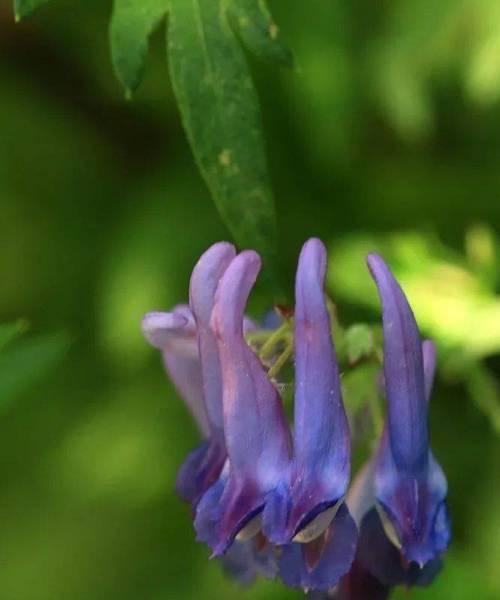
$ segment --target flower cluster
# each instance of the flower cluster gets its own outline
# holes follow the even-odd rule
[[[380,295],[383,312],[384,358],[382,385],[387,405],[386,423],[375,453],[350,484],[351,435],[344,406],[328,308],[325,299],[326,250],[319,239],[309,239],[302,248],[297,269],[293,318],[293,342],[295,373],[293,422],[290,427],[274,377],[246,340],[260,328],[243,314],[261,266],[259,255],[250,249],[237,254],[233,245],[223,242],[213,245],[199,259],[190,279],[189,304],[175,307],[172,312],[145,314],[142,325],[147,340],[162,352],[166,370],[190,408],[205,441],[187,456],[178,474],[177,493],[191,505],[197,539],[207,544],[228,570],[243,581],[250,581],[257,575],[280,578],[286,585],[344,600],[374,600],[386,598],[394,585],[425,585],[438,573],[441,557],[451,538],[446,503],[446,480],[428,445],[427,411],[435,365],[435,347],[431,341],[421,341],[413,313],[399,285],[380,256],[368,255],[367,263]]]

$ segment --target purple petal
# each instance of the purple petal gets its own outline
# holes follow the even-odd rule
[[[343,579],[340,584],[336,594],[333,596],[334,600],[385,600],[389,597],[391,590],[389,586],[383,584],[366,569],[363,566],[358,559],[355,559],[348,574]]]
[[[150,312],[145,315],[142,320],[141,326],[143,334],[151,345],[156,348],[163,351],[167,349],[186,356],[197,356],[196,339],[196,326],[192,313],[187,305],[177,305],[172,312]]]
[[[323,288],[326,270],[326,249],[319,239],[310,239],[303,247],[299,260],[296,280],[295,335],[295,371],[294,440],[296,480],[293,491],[293,505],[290,522],[295,532],[312,519],[316,514],[334,504],[345,494],[350,474],[350,432],[342,400],[338,368],[331,333],[330,320],[325,301]]]
[[[204,493],[197,504],[195,510],[194,526],[196,531],[196,539],[201,542],[205,543],[212,548],[216,547],[219,542],[218,530],[220,521],[223,516],[223,509],[221,505],[221,498],[228,480],[228,464],[227,461],[217,481],[210,487]]]
[[[192,379],[183,378],[183,385],[193,385],[202,390],[202,400],[207,414],[209,441],[190,453],[179,470],[177,481],[177,491],[182,498],[195,506],[205,491],[217,481],[226,458],[223,433],[222,402],[222,380],[216,340],[209,326],[216,288],[220,278],[235,255],[234,246],[223,242],[212,245],[199,259],[193,270],[190,283],[190,303],[195,325],[197,341],[197,357],[196,371],[190,373]],[[172,362],[172,357],[166,354],[165,359],[167,365]]]
[[[221,369],[216,339],[210,327],[210,320],[214,303],[215,292],[220,279],[236,254],[233,246],[225,241],[212,245],[199,259],[192,272],[190,283],[190,305],[197,325],[199,353],[201,361],[201,367],[204,399],[211,430],[211,435],[219,440],[223,444],[222,387]]]
[[[288,465],[290,448],[288,427],[279,394],[270,381],[262,365],[245,341],[243,334],[243,313],[245,305],[260,268],[260,258],[254,251],[245,251],[238,255],[232,262],[220,282],[212,318],[212,325],[218,341],[224,386],[223,395],[225,436],[232,472],[237,477],[249,476],[263,482],[268,479],[274,483],[281,469]]]
[[[259,541],[255,538],[244,542],[234,542],[226,553],[221,559],[224,570],[233,578],[243,584],[250,584],[259,576],[269,579],[273,579],[277,576],[278,568],[277,561],[274,549],[269,543],[262,548],[259,547]]]
[[[400,551],[388,540],[376,509],[372,509],[365,517],[361,526],[356,560],[375,577],[385,585],[389,586],[402,585],[428,585],[440,571],[442,564],[440,559],[434,559],[426,562],[425,567],[421,568],[414,562],[406,562],[402,557]]]
[[[387,402],[388,421],[390,444],[396,464],[403,469],[417,471],[425,467],[428,455],[427,405],[425,395],[422,349],[418,328],[412,311],[402,290],[382,258],[375,254],[370,254],[367,259],[368,266],[377,286],[383,309],[384,351],[384,373]]]
[[[245,342],[243,334],[243,317],[245,305],[260,268],[260,258],[254,251],[244,251],[232,261],[219,283],[211,322],[213,331],[217,339],[222,370],[225,441],[230,463],[230,476],[220,501],[223,508],[223,517],[217,532],[218,543],[212,545],[215,553],[223,553],[241,528],[263,507],[266,494],[274,488],[288,469],[290,456],[290,443],[288,427],[280,398],[277,391],[269,380],[261,363]]]
[[[443,553],[450,541],[450,527],[445,501],[447,489],[445,476],[429,449],[427,423],[428,401],[435,368],[435,348],[431,342],[421,343],[416,322],[403,292],[382,259],[375,255],[369,255],[368,264],[377,285],[383,309],[384,349],[384,371],[388,413],[388,420],[380,443],[375,465],[374,490],[378,508],[383,517],[386,543],[395,545],[398,557],[421,566],[432,564]],[[384,555],[375,553],[374,561],[382,560]]]
[[[428,453],[428,464],[424,472],[416,476],[400,470],[394,461],[387,437],[383,435],[377,457],[374,483],[376,502],[386,522],[386,535],[397,542],[398,551],[407,562],[414,562],[422,566],[436,559],[446,550],[451,536],[445,501],[447,490],[446,480],[440,467],[429,450]]]
[[[199,358],[193,358],[187,357],[165,350],[163,353],[163,361],[169,377],[174,384],[179,394],[185,401],[197,425],[204,437],[208,436],[210,432],[210,428],[203,398],[201,371]]]
[[[205,437],[209,435],[209,425],[203,397],[201,371],[197,341],[197,335],[195,322],[189,307],[185,305],[181,305],[174,308],[173,312],[152,312],[145,315],[142,321],[142,330],[144,335],[153,346],[162,350],[164,363],[167,373],[174,384],[180,396],[184,399],[200,430]]]
[[[335,586],[348,571],[354,558],[356,548],[357,532],[356,526],[345,505],[342,504],[326,533],[325,543],[317,560],[314,565],[308,564],[306,545],[293,543],[284,546],[282,556],[279,563],[281,577],[286,585],[293,587],[315,590],[326,591]]]
[[[181,498],[195,507],[203,494],[216,482],[219,477],[226,458],[225,450],[223,446],[212,439],[204,442],[199,446],[190,452],[179,469],[176,482],[176,491]]]

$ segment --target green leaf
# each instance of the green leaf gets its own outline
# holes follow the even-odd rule
[[[170,0],[169,37],[169,60],[171,77],[186,131],[200,170],[211,192],[221,216],[239,244],[244,247],[253,247],[263,255],[266,266],[274,262],[276,227],[274,205],[267,168],[259,104],[243,51],[230,27],[220,0]]]
[[[32,13],[35,9],[42,5],[47,3],[50,0],[14,0],[14,10],[16,22]]]
[[[69,346],[68,336],[64,333],[56,333],[37,336],[20,341],[11,349],[0,354],[0,411],[7,409],[15,396],[23,392],[48,370],[54,366],[62,357]]]
[[[348,360],[351,365],[363,358],[371,355],[375,349],[373,333],[369,326],[362,324],[356,324],[346,329],[344,341]]]
[[[145,59],[147,54],[149,37],[165,15],[167,11],[167,0],[114,0],[113,12],[111,17],[110,30],[111,51],[113,66],[118,78],[125,88],[127,96],[130,96],[139,84],[143,73]]]
[[[0,350],[1,350],[25,330],[27,325],[26,321],[19,320],[9,323],[4,323],[0,324]]]
[[[266,0],[232,0],[229,10],[229,14],[232,18],[237,32],[250,51],[263,60],[290,68],[293,67],[293,57],[291,53],[280,41],[278,27],[274,22],[267,6]]]

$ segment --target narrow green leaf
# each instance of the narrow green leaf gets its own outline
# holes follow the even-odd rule
[[[114,0],[113,11],[110,26],[110,36],[112,60],[114,69],[118,78],[125,88],[127,96],[130,96],[139,84],[143,74],[144,64],[148,49],[149,37],[165,15],[167,10],[167,0]]]
[[[229,13],[233,20],[236,30],[249,50],[263,60],[290,68],[293,67],[293,55],[281,42],[278,28],[273,20],[265,0],[232,0],[230,4]]]
[[[197,162],[222,217],[238,243],[244,247],[253,247],[262,253],[267,268],[274,262],[275,224],[274,203],[267,169],[259,103],[242,49],[229,25],[220,0],[170,0],[169,35],[169,60],[171,77],[185,128]]]
[[[14,0],[14,10],[16,22],[23,18],[27,16],[37,8],[42,5],[47,3],[50,0]]]
[[[0,351],[8,344],[13,340],[26,329],[27,325],[26,321],[20,319],[14,322],[8,323],[4,323],[0,324]]]
[[[3,351],[0,355],[0,411],[4,411],[11,403],[15,396],[29,388],[40,377],[60,360],[69,346],[68,336],[64,333],[56,333],[37,336],[30,339],[22,340],[7,351]]]

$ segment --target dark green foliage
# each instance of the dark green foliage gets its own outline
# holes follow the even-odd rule
[[[31,14],[34,10],[40,6],[50,1],[48,0],[14,0],[14,8],[16,20],[21,19]]]
[[[117,76],[124,87],[128,96],[136,89],[141,80],[148,48],[149,37],[166,13],[167,9],[167,0],[114,0],[112,16],[110,26],[110,37],[113,65]]]
[[[67,334],[47,334],[27,338],[11,345],[9,343],[22,329],[22,322],[11,324],[4,324],[0,326],[0,412],[5,411],[16,396],[27,390],[43,375],[57,364],[69,346],[69,340]]]
[[[171,78],[184,125],[199,167],[225,223],[241,247],[255,247],[268,260],[275,256],[276,228],[274,205],[267,168],[259,104],[245,57],[238,41],[228,22],[221,3],[213,0],[170,0],[168,50]]]
[[[133,43],[122,67],[130,82],[139,80],[149,32],[159,23],[145,64],[148,75],[128,104],[113,76],[106,33],[112,0],[54,0],[15,26],[9,0],[0,8],[0,322],[27,318],[36,332],[70,331],[75,343],[69,354],[28,349],[39,338],[14,326],[0,327],[0,364],[5,364],[5,409],[0,418],[1,598],[19,600],[191,600],[291,600],[304,595],[268,582],[243,591],[225,578],[194,537],[189,512],[173,494],[177,466],[200,441],[191,418],[162,371],[161,358],[142,340],[139,325],[143,312],[186,302],[190,269],[208,244],[229,236],[195,167],[169,84],[161,19],[147,19],[125,34]],[[282,52],[277,47],[264,53],[268,19],[255,20],[256,43],[238,25],[233,4],[225,2],[224,41],[244,51],[260,101],[280,233],[278,253],[291,276],[302,242],[318,234],[329,246],[328,288],[344,331],[336,324],[337,351],[342,354],[342,381],[349,414],[370,445],[374,437],[369,417],[383,411],[384,397],[374,397],[373,378],[379,375],[379,363],[363,356],[351,369],[343,341],[350,323],[380,324],[380,306],[363,258],[368,250],[381,251],[409,296],[424,337],[432,337],[438,344],[437,385],[429,406],[432,449],[447,473],[455,536],[442,574],[431,588],[411,591],[412,600],[496,600],[500,595],[498,571],[500,502],[498,415],[500,366],[499,171],[500,149],[499,0],[397,0],[383,3],[269,0],[269,9],[294,54],[297,70],[264,65]],[[284,398],[293,398],[293,365],[290,360],[279,383]],[[270,305],[258,289],[248,312],[258,320]],[[10,352],[19,357],[23,373],[8,360]],[[18,2],[24,16],[35,2]],[[35,367],[47,353],[47,368]],[[406,600],[404,589],[393,600]]]
[[[230,0],[228,11],[238,33],[250,51],[261,59],[280,66],[293,67],[293,57],[290,51],[281,43],[278,27],[272,18],[265,0]]]

